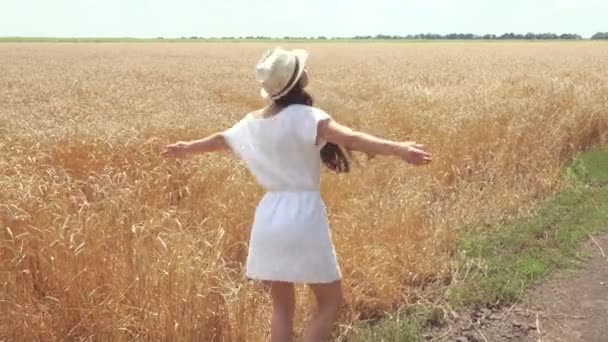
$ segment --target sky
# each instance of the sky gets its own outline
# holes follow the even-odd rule
[[[131,0],[0,0],[0,36],[46,37],[179,37],[268,36],[272,37],[295,36],[315,36],[342,37],[379,34],[402,35],[422,33],[449,33],[500,34],[508,32],[521,33],[533,32],[576,33],[588,37],[599,31],[608,31],[608,0],[358,0]]]

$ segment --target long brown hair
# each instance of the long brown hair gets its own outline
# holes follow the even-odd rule
[[[350,163],[342,148],[336,144],[327,142],[320,152],[320,157],[326,167],[337,173],[348,173],[350,170]],[[301,78],[292,89],[284,96],[278,99],[274,100],[274,104],[283,108],[287,107],[290,105],[297,104],[310,106],[314,106],[314,98],[304,89]]]

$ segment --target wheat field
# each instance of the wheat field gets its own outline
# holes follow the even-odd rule
[[[264,341],[269,330],[270,298],[262,285],[245,279],[243,267],[254,209],[263,194],[243,165],[228,153],[200,156],[183,160],[165,160],[158,156],[164,144],[201,137],[228,127],[246,113],[264,105],[252,74],[253,64],[271,44],[0,44],[0,340],[129,341],[133,340],[218,341]],[[415,169],[391,158],[369,158],[355,153],[352,174],[337,176],[324,171],[322,185],[344,280],[346,302],[335,336],[347,336],[353,321],[382,317],[385,312],[433,298],[435,292],[461,276],[456,261],[458,232],[464,228],[530,212],[531,205],[561,189],[560,167],[580,151],[608,141],[608,43],[500,43],[340,44],[313,44],[302,46],[310,51],[311,90],[318,105],[341,122],[382,137],[423,142],[435,156],[433,164]],[[298,292],[297,328],[301,327],[312,307],[310,295],[300,286]]]

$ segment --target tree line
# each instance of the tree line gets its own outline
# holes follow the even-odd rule
[[[358,36],[355,36],[354,39],[384,39],[382,40],[398,39],[417,40],[415,39],[430,40],[552,40],[562,39],[567,40],[578,40],[583,39],[581,35],[569,33],[560,34],[550,33],[529,33],[525,34],[513,33],[507,33],[500,35],[491,34],[479,35],[468,33],[452,33],[444,35],[429,33],[427,34],[421,34],[401,36],[395,35]]]
[[[310,37],[286,36],[281,38],[287,40],[583,40],[582,35],[571,33],[555,34],[557,33],[528,33],[524,34],[516,33],[505,33],[501,35],[489,34],[479,35],[468,33],[452,33],[444,35],[431,33],[407,35],[382,35],[384,34],[347,37],[328,37],[324,36]],[[276,37],[260,36],[246,36],[232,37],[210,38],[193,36],[189,37],[182,37],[179,39],[211,39],[234,40],[268,40],[277,39]],[[598,32],[590,38],[594,40],[608,40],[608,32]],[[163,39],[161,36],[157,39]]]
[[[608,40],[608,32],[599,32],[594,35],[593,35],[591,39],[601,39]]]

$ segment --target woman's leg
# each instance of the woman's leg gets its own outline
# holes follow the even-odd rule
[[[312,317],[310,322],[304,332],[304,342],[321,342],[328,338],[330,334],[332,325],[338,316],[340,306],[343,300],[343,296],[341,286],[341,281],[327,284],[311,284],[309,285],[315,296],[317,304],[317,311]]]
[[[293,328],[293,320],[295,309],[295,292],[293,283],[281,282],[270,282],[270,290],[272,301],[272,305],[273,309],[272,313],[271,332],[271,342],[289,342],[292,340]]]

